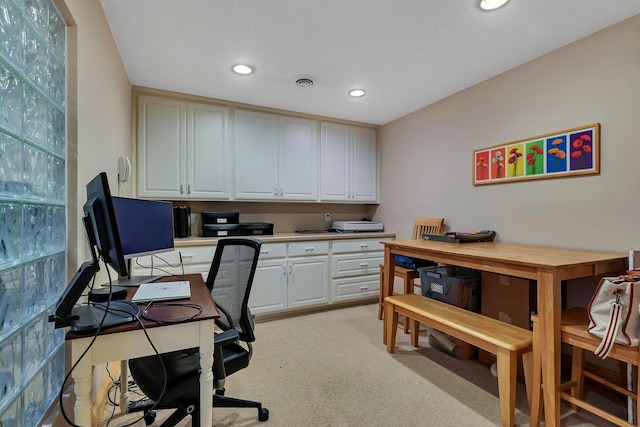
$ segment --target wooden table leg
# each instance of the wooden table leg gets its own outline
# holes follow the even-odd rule
[[[121,364],[120,371],[120,412],[123,414],[127,413],[129,408],[129,403],[128,380],[128,360],[123,360],[119,363]]]
[[[205,426],[211,425],[212,421],[213,383],[213,374],[212,369],[213,363],[214,341],[213,337],[215,329],[215,325],[213,320],[199,322],[200,328],[199,336],[200,346],[199,351],[201,371],[200,378],[200,425]]]
[[[384,303],[384,298],[390,295],[393,295],[393,286],[395,270],[395,258],[393,254],[391,254],[391,250],[389,246],[385,246],[384,263],[384,277],[383,279],[384,289],[382,297],[383,305]]]
[[[559,391],[560,379],[560,357],[561,351],[560,334],[561,312],[561,285],[558,272],[550,269],[539,269],[537,286],[538,292],[538,311],[540,331],[540,337],[539,348],[533,350],[539,352],[541,360],[544,407],[546,426],[560,426],[560,395]]]
[[[92,406],[91,394],[92,390],[92,369],[91,362],[89,357],[83,357],[75,367],[72,374],[74,381],[74,391],[76,396],[76,400],[74,406],[74,424],[84,427],[90,427],[92,424],[92,418],[91,414]],[[72,362],[75,363],[86,348],[89,341],[82,339],[72,341]]]

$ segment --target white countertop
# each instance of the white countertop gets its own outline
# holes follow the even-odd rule
[[[215,245],[219,239],[236,237],[241,238],[245,237],[254,238],[261,240],[265,243],[279,243],[286,242],[309,241],[335,240],[354,239],[360,239],[395,238],[395,233],[385,232],[340,233],[336,232],[314,233],[276,233],[273,235],[239,236],[217,237],[202,237],[176,238],[174,242],[175,248],[184,247],[210,245]]]

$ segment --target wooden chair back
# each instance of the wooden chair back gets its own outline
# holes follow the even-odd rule
[[[437,233],[442,233],[444,222],[444,218],[416,218],[414,225],[414,230],[413,239],[421,239],[423,234],[426,233],[434,234]]]

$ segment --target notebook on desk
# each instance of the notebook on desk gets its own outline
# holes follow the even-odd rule
[[[145,283],[141,284],[132,299],[132,302],[138,302],[161,301],[179,299],[190,298],[190,281],[173,281],[171,282],[159,282]]]

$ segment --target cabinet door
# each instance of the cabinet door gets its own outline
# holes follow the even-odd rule
[[[287,309],[287,268],[285,259],[275,260],[259,261],[255,273],[248,304],[253,314],[257,314],[281,311]]]
[[[350,192],[350,146],[349,139],[350,137],[349,126],[329,123],[321,123],[321,200],[330,201],[345,201],[349,200]]]
[[[290,258],[288,266],[288,307],[293,308],[324,304],[329,303],[329,296],[328,291],[329,279],[328,256],[321,256],[317,257],[312,257]]]
[[[351,199],[357,201],[366,201],[375,202],[378,198],[378,190],[376,140],[376,133],[374,129],[354,127],[351,127],[351,192]]]
[[[278,179],[278,116],[240,110],[236,110],[234,120],[236,165],[235,198],[240,199],[267,199],[271,200],[277,197],[279,192]]]
[[[186,194],[189,198],[228,199],[230,196],[229,192],[231,175],[231,149],[228,136],[228,123],[229,113],[227,108],[203,104],[189,103],[187,107],[187,129]]]
[[[181,198],[185,196],[184,177],[185,146],[186,136],[186,103],[173,100],[140,95],[138,99],[137,120],[137,178],[138,196],[153,197],[164,197]]]
[[[279,117],[279,198],[290,200],[317,200],[318,194],[318,158],[317,121],[311,120],[283,117]]]

